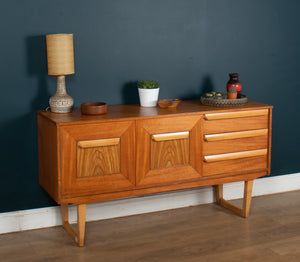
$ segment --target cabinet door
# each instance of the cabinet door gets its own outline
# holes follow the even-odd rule
[[[136,181],[137,185],[141,185],[160,184],[188,180],[197,179],[201,177],[201,157],[202,153],[201,146],[201,116],[185,116],[183,117],[174,117],[155,119],[143,120],[137,121],[137,154]]]
[[[116,191],[127,188],[132,188],[135,183],[135,125],[134,121],[126,121],[124,122],[116,122],[96,124],[85,124],[65,126],[61,127],[61,149],[62,183],[62,196],[79,195],[86,195],[93,194]]]

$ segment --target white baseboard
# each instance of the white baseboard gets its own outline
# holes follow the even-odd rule
[[[87,221],[93,221],[132,215],[152,212],[210,203],[214,202],[212,186],[200,188],[162,193],[147,196],[102,202],[87,205],[87,212],[86,217]],[[21,211],[17,211],[5,213],[0,213],[0,234],[4,233],[55,226],[63,224],[59,207],[44,208]],[[255,180],[253,190],[252,196],[256,196],[291,191],[300,189],[300,173],[264,178]],[[224,185],[224,198],[229,199],[243,198],[243,182],[237,182]],[[76,206],[70,206],[70,223],[76,223]]]

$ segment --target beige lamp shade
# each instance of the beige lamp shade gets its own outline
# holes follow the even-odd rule
[[[73,34],[50,34],[46,36],[47,53],[48,71],[48,75],[66,75],[74,73],[74,61],[73,38]]]

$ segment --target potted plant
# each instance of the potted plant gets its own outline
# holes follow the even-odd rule
[[[236,99],[237,97],[237,92],[236,88],[232,87],[231,86],[228,90],[227,95],[228,99]]]
[[[159,92],[159,82],[155,80],[142,80],[137,83],[140,101],[140,105],[143,107],[155,107],[157,104]]]

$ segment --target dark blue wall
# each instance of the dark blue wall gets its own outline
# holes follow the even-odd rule
[[[40,187],[38,181],[36,115],[35,110],[47,108],[49,97],[55,92],[56,78],[47,75],[46,60],[45,35],[51,33],[74,33],[76,75],[67,76],[68,91],[75,100],[76,106],[88,101],[105,101],[109,104],[138,103],[138,99],[135,84],[137,79],[158,79],[161,84],[160,98],[199,98],[204,91],[211,89],[223,92],[230,72],[239,72],[244,92],[250,99],[274,105],[272,167],[272,175],[287,174],[300,171],[300,159],[297,151],[300,147],[299,132],[300,125],[297,104],[300,98],[300,76],[299,72],[300,50],[299,18],[300,0],[263,0],[87,0],[31,0],[25,1],[11,0],[1,2],[0,17],[1,36],[0,41],[1,105],[0,116],[1,153],[0,178],[0,212],[42,207],[54,205],[54,203]]]

